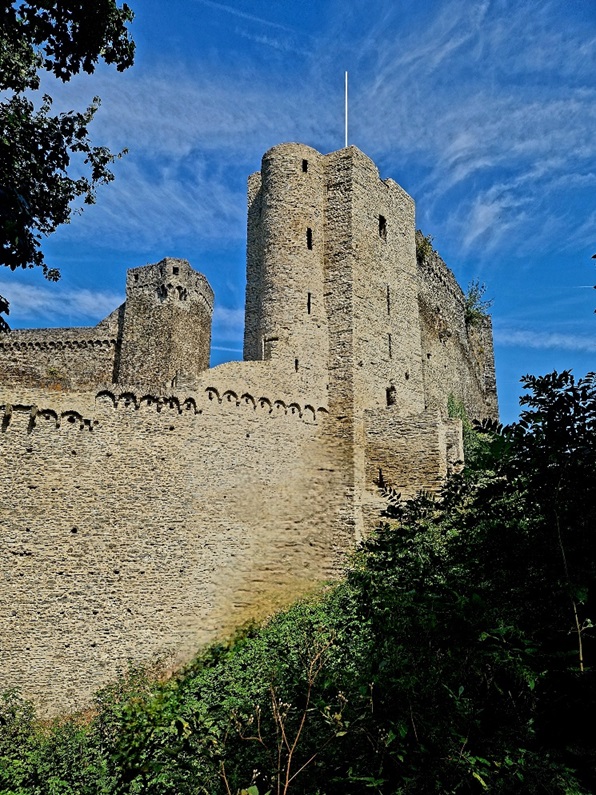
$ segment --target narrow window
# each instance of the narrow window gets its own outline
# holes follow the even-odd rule
[[[294,363],[295,367],[295,371],[298,372],[299,366],[299,360],[297,359],[296,358]]]
[[[391,313],[391,304],[390,287],[391,286],[387,285],[386,292],[387,313],[389,316]]]
[[[179,267],[177,266],[173,266],[172,271],[173,275],[178,275],[179,273]]]
[[[276,353],[277,344],[279,341],[279,337],[271,337],[263,339],[263,360],[270,360],[275,357]]]
[[[388,348],[389,358],[392,358],[392,338],[391,334],[388,334]]]
[[[312,230],[311,228],[307,228],[306,234],[307,246],[308,250],[312,250],[313,246],[313,237]]]
[[[386,396],[387,406],[395,405],[396,401],[396,388],[394,385],[390,385],[386,390]]]
[[[379,215],[379,235],[381,239],[386,240],[387,238],[387,224],[386,219],[383,215]]]
[[[134,274],[134,282],[138,282],[139,278],[139,275],[138,274]]]
[[[312,297],[310,291],[307,296],[307,312],[310,316],[311,312],[311,301]]]
[[[307,173],[308,171],[308,160],[304,159],[302,161],[302,171],[303,173]]]

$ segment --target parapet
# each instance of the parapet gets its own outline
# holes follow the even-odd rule
[[[189,306],[188,300],[197,299],[204,302],[206,308],[211,314],[213,310],[214,295],[208,281],[204,275],[194,270],[186,259],[166,257],[159,262],[127,270],[126,293],[128,299],[134,297],[140,292],[152,297],[160,303],[168,301],[175,302],[180,301],[182,306]]]

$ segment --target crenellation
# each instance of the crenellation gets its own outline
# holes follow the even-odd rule
[[[464,295],[439,255],[416,262],[414,200],[392,179],[382,180],[374,163],[354,146],[324,155],[302,144],[288,143],[271,148],[248,183],[247,273],[244,360],[209,368],[213,293],[206,278],[183,259],[169,258],[127,271],[125,302],[93,328],[22,330],[0,337],[0,480],[5,498],[0,508],[0,632],[0,677],[4,686],[18,686],[47,716],[85,706],[97,690],[129,666],[167,657],[173,667],[189,660],[200,646],[226,634],[247,619],[263,617],[340,573],[348,550],[378,522],[382,502],[378,485],[389,483],[409,498],[421,489],[437,491],[448,474],[462,466],[462,422],[447,417],[450,397],[462,402],[470,417],[498,416],[490,319],[466,325]]]

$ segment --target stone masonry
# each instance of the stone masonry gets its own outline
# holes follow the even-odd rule
[[[392,179],[381,180],[374,163],[354,146],[325,155],[301,144],[281,144],[264,155],[261,171],[249,178],[246,313],[244,360],[208,369],[213,295],[207,280],[184,260],[170,258],[128,272],[125,303],[94,328],[22,330],[0,336],[0,406],[2,455],[0,525],[0,688],[19,687],[47,716],[86,706],[95,690],[113,679],[131,663],[149,664],[160,656],[182,665],[200,647],[250,618],[263,616],[339,573],[346,551],[379,520],[379,482],[390,483],[406,496],[437,487],[462,458],[461,421],[448,417],[449,396],[463,404],[471,418],[498,416],[490,319],[472,327],[466,324],[464,295],[438,254],[416,261],[414,202]]]

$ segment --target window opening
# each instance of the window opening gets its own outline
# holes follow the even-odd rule
[[[296,373],[297,371],[298,373],[299,365],[299,360],[297,359],[295,359],[294,364]]]
[[[383,215],[379,215],[379,235],[381,239],[386,240],[387,238],[387,224],[386,219]]]
[[[308,250],[312,250],[313,246],[313,237],[312,230],[311,228],[307,228],[306,234],[307,246]]]
[[[308,171],[308,160],[304,159],[302,161],[302,171],[303,173],[307,173]]]
[[[391,313],[391,302],[390,291],[390,287],[391,286],[387,285],[386,292],[387,312],[388,315],[392,314]]]
[[[386,390],[386,396],[387,406],[395,405],[396,401],[396,388],[392,383]]]
[[[273,358],[275,354],[275,350],[279,341],[278,337],[263,338],[263,360],[269,360]]]
[[[139,275],[138,274],[134,274],[134,282],[138,282],[139,278]]]
[[[392,335],[390,334],[388,334],[388,348],[389,358],[392,358]]]
[[[172,271],[173,275],[178,275],[179,273],[179,267],[177,266],[173,266]]]
[[[307,312],[310,316],[311,312],[311,306],[312,296],[310,292],[309,292],[307,296]]]

